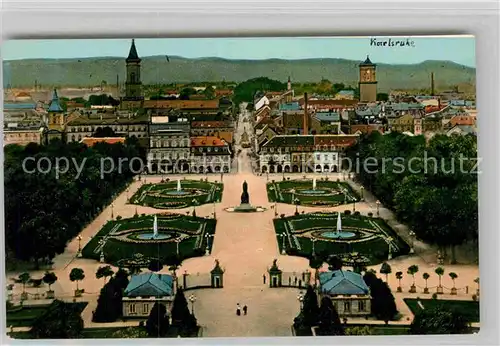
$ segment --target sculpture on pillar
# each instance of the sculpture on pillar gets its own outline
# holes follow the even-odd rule
[[[241,197],[241,204],[249,204],[249,195],[247,190],[248,188],[247,182],[245,181],[244,181],[242,186],[243,190]]]

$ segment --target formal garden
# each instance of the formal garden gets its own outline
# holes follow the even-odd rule
[[[315,179],[300,179],[276,181],[272,181],[267,184],[267,192],[269,201],[274,202],[292,204],[296,205],[324,207],[331,207],[356,202],[360,200],[359,196],[353,191],[347,183],[336,181],[332,181],[325,178]]]
[[[188,215],[168,213],[153,215],[137,215],[128,219],[120,219],[109,221],[103,227],[87,244],[82,251],[82,257],[94,259],[122,267],[136,266],[141,267],[147,267],[152,260],[157,259],[164,264],[175,264],[187,258],[206,255],[210,253],[213,242],[213,237],[215,232],[216,220]]]
[[[51,304],[37,305],[17,305],[15,306],[7,302],[6,320],[6,324],[8,328],[13,327],[31,327],[36,320],[46,312],[50,305]],[[87,302],[79,302],[75,303],[68,303],[77,311],[81,314],[87,305]]]
[[[459,311],[469,322],[476,323],[480,322],[480,304],[478,301],[458,300],[432,299],[409,298],[405,298],[404,301],[414,315],[418,314],[422,310],[434,309],[438,309],[441,307],[445,307],[452,310]]]
[[[370,216],[364,216],[357,212],[352,214],[348,209],[344,213],[330,212],[318,212],[303,214],[297,214],[287,217],[283,214],[278,218],[274,219],[274,224],[280,251],[289,255],[300,256],[310,258],[317,257],[325,259],[333,254],[343,260],[344,265],[356,265],[350,262],[361,260],[363,265],[373,265],[384,261],[391,257],[408,254],[410,249],[408,245],[382,219]]]
[[[220,202],[223,190],[223,183],[209,182],[205,179],[197,180],[185,180],[187,179],[172,180],[166,179],[161,182],[153,184],[145,184],[129,199],[129,203],[161,209],[172,209],[185,208],[191,206],[195,206],[210,203]]]

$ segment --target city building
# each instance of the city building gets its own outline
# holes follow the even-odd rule
[[[351,271],[339,270],[324,272],[319,273],[319,282],[320,300],[324,297],[330,298],[340,317],[362,317],[370,315],[371,311],[371,298],[369,288],[364,281],[362,275]]]
[[[152,116],[149,126],[149,139],[150,143],[147,156],[149,172],[154,173],[161,173],[190,172],[190,123],[187,118],[166,116]]]
[[[190,141],[191,157],[191,171],[195,173],[216,173],[220,172],[229,173],[231,170],[231,164],[232,152],[228,143],[218,137],[212,136],[201,136],[199,137],[191,137]]]
[[[173,300],[175,294],[174,289],[174,281],[172,276],[166,274],[150,273],[143,273],[136,275],[132,275],[131,279],[124,292],[122,300],[123,314],[123,318],[147,318],[149,315],[155,303],[159,303],[165,306],[168,314],[170,314]]]

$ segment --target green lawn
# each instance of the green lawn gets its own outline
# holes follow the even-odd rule
[[[329,228],[333,229],[336,227],[337,213],[309,213],[307,214],[301,214],[283,218],[274,219],[274,224],[280,251],[281,252],[283,245],[283,239],[280,234],[286,233],[286,229],[291,230],[288,225],[292,225],[294,229],[292,233],[294,236],[285,238],[285,248],[288,254],[292,255],[301,256],[309,258],[312,254],[312,242],[310,237],[301,234],[306,233],[316,228]],[[315,253],[323,255],[343,254],[353,252],[357,252],[369,258],[371,266],[377,264],[386,260],[388,256],[388,246],[386,242],[383,238],[377,236],[368,238],[364,240],[360,238],[349,241],[329,241],[318,238],[314,245]],[[383,219],[363,216],[361,215],[348,215],[342,214],[342,227],[351,227],[368,230],[372,233],[377,234],[382,234],[380,230],[373,226],[370,221],[379,226],[383,233],[384,237],[389,236],[393,238],[393,244],[396,244],[398,251],[392,251],[393,257],[407,254],[409,251],[409,246],[387,225]],[[294,239],[295,238],[301,247],[299,249]]]
[[[140,216],[128,219],[109,221],[86,245],[82,251],[83,257],[99,260],[100,254],[94,250],[99,246],[99,241],[104,237],[108,236],[104,249],[105,260],[109,263],[116,264],[119,260],[124,259],[132,258],[134,254],[139,253],[146,257],[160,258],[166,264],[170,264],[171,259],[176,256],[177,250],[177,245],[174,241],[164,242],[158,242],[124,241],[108,234],[113,230],[120,232],[128,230],[142,230],[146,232],[152,231],[153,225],[153,215],[147,216]],[[160,233],[172,233],[176,235],[182,234],[190,236],[179,243],[179,252],[181,260],[192,257],[204,255],[207,245],[207,240],[204,235],[209,234],[213,236],[215,233],[216,220],[184,215],[170,216],[163,216],[159,213],[158,218],[158,227]],[[209,242],[209,250],[210,252],[213,242],[212,236]]]
[[[479,302],[471,301],[450,300],[434,299],[420,299],[421,304],[427,309],[441,306],[445,306],[452,309],[459,311],[466,316],[471,323],[475,323],[480,322],[480,306]],[[418,303],[418,299],[405,298],[404,300],[407,305],[410,309],[414,315],[419,312],[421,308]]]
[[[345,193],[318,195],[307,195],[300,192],[302,190],[312,190],[312,180],[295,180],[275,181],[267,184],[267,191],[269,202],[275,202],[291,204],[295,204],[292,199],[299,199],[299,205],[316,206],[331,206],[340,205],[346,203],[352,203],[352,198],[359,202],[360,198],[356,193],[347,183],[335,181],[320,180],[318,179],[316,183],[316,189],[320,190],[323,188],[329,191],[347,191],[347,202],[346,199]],[[295,194],[290,191],[293,189],[297,192]]]
[[[160,209],[168,209],[183,208],[195,205],[199,205],[221,201],[223,189],[223,184],[219,183],[191,180],[181,180],[181,188],[194,193],[196,189],[199,193],[184,196],[166,195],[162,190],[175,190],[177,187],[177,180],[173,180],[167,182],[155,184],[146,184],[140,187],[138,191],[130,198],[129,203],[148,206]],[[161,196],[155,196],[156,192],[162,194]]]
[[[33,324],[34,320],[42,314],[50,305],[35,305],[33,306],[24,306],[21,310],[17,311],[8,312],[6,313],[7,321],[7,327],[13,326],[14,327],[29,327]],[[86,302],[81,302],[77,303],[69,303],[75,305],[78,309],[80,313],[84,310],[88,303]]]

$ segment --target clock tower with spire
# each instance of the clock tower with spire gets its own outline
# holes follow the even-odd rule
[[[377,99],[377,90],[376,69],[376,65],[371,62],[368,55],[366,60],[359,65],[360,76],[359,83],[359,88],[360,102],[375,102]]]
[[[142,100],[143,98],[142,94],[141,71],[141,60],[138,55],[137,52],[134,39],[132,39],[132,43],[130,49],[129,54],[126,60],[126,74],[127,72],[125,87],[125,100],[133,101],[134,100]]]

